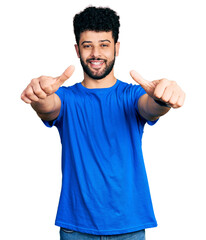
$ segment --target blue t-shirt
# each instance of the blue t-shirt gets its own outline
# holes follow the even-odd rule
[[[55,225],[84,233],[99,235],[109,235],[120,234],[137,231],[143,229],[157,226],[156,220],[154,214],[145,167],[142,152],[142,138],[143,130],[146,120],[142,118],[138,112],[138,100],[146,92],[138,85],[133,85],[118,80],[111,88],[90,89],[86,88],[80,83],[74,85],[69,87],[62,87],[55,93],[61,98],[61,109],[58,118],[51,122],[43,121],[49,127],[55,125],[58,129],[60,135],[62,146],[62,187]],[[156,122],[148,122],[151,126]]]

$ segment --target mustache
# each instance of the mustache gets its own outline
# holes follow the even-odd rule
[[[93,57],[94,58],[87,59],[87,62],[97,60],[97,61],[101,60],[106,62],[106,60],[101,58],[97,58]]]

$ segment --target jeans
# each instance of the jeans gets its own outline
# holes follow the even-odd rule
[[[138,231],[130,233],[115,235],[109,235],[105,236],[86,234],[87,233],[82,233],[67,229],[61,228],[60,229],[60,240],[145,240],[145,230]]]

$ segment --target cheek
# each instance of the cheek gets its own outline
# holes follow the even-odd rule
[[[81,58],[84,62],[86,59],[86,57],[84,53],[80,52],[79,54],[79,58]]]
[[[91,54],[90,51],[86,50],[88,51],[82,50],[80,50],[80,58],[81,56],[82,60],[86,61],[85,60],[90,57]]]
[[[101,56],[102,54],[102,57],[107,59],[110,60],[114,59],[115,53],[114,49],[106,49],[102,52]]]

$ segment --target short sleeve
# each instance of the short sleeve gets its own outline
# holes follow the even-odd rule
[[[135,86],[134,89],[134,106],[136,111],[139,116],[143,121],[144,123],[148,123],[151,126],[155,124],[159,119],[158,119],[154,121],[149,121],[143,118],[139,112],[138,106],[138,102],[141,96],[142,96],[147,93],[146,92],[140,85],[133,85]]]
[[[48,127],[58,126],[58,125],[61,121],[63,114],[64,105],[65,99],[65,87],[61,87],[54,93],[58,95],[61,101],[61,107],[60,112],[58,116],[55,120],[51,121],[48,121],[42,120],[44,124]]]

